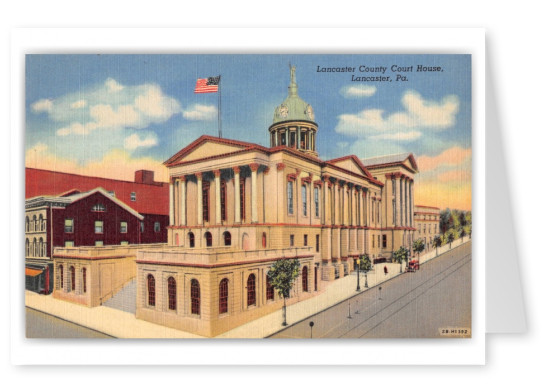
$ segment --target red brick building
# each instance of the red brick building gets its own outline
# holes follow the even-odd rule
[[[25,251],[26,259],[26,288],[49,294],[52,289],[53,277],[51,267],[51,258],[54,247],[119,245],[145,243],[167,243],[168,210],[168,184],[154,181],[153,172],[142,170],[136,172],[134,182],[93,177],[27,168],[26,173]]]

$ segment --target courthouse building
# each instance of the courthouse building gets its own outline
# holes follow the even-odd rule
[[[164,162],[170,175],[168,245],[161,248],[141,249],[137,250],[137,317],[143,319],[207,336],[214,336],[246,322],[281,308],[283,301],[274,292],[266,273],[276,259],[298,259],[300,263],[300,276],[295,285],[289,303],[312,297],[332,281],[350,274],[361,254],[367,254],[373,259],[389,258],[392,252],[401,246],[411,246],[414,229],[414,177],[418,170],[413,154],[399,155],[362,160],[352,155],[330,160],[319,159],[317,151],[318,128],[312,107],[298,96],[298,88],[292,67],[288,96],[275,110],[272,124],[269,128],[270,146],[266,147],[242,141],[202,136]]]

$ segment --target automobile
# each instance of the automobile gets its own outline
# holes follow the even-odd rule
[[[414,272],[417,270],[419,270],[419,264],[418,260],[413,260],[409,262],[407,270],[409,272]]]

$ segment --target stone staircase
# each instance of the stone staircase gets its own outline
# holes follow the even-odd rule
[[[116,309],[134,314],[136,313],[136,279],[133,279],[129,282],[118,292],[111,298],[102,304],[104,306]]]

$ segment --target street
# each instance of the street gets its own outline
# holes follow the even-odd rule
[[[26,308],[26,337],[29,338],[111,338],[110,336],[75,324],[30,308]]]
[[[377,287],[372,288],[287,328],[271,336],[271,338],[335,338],[429,338],[441,336],[439,328],[462,328],[470,333],[471,323],[471,242],[450,251],[422,265],[419,271],[412,273],[405,273]],[[315,323],[311,329],[310,322]]]

